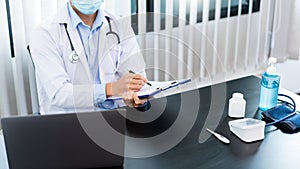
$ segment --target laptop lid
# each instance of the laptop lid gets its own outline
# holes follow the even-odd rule
[[[113,110],[98,112],[75,113],[67,114],[35,116],[12,117],[4,118],[1,120],[10,169],[25,169],[23,168],[38,169],[79,168],[95,168],[121,166],[123,165],[124,157],[119,155],[124,153],[125,128],[126,118],[124,118],[126,109],[120,109],[118,110]],[[118,134],[118,140],[110,134],[112,130]],[[101,148],[106,144],[110,144],[108,145],[115,153],[110,152],[109,148]],[[108,125],[104,127],[103,123],[107,122]],[[101,121],[101,117],[105,122]],[[109,125],[111,128],[107,129]]]

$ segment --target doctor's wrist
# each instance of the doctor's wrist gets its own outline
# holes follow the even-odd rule
[[[105,91],[106,89],[106,96],[109,97],[113,96],[112,89],[112,83],[107,83],[106,86]]]

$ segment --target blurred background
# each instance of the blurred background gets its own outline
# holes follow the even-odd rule
[[[282,77],[281,86],[295,93],[300,93],[300,83],[299,79],[300,69],[299,53],[300,47],[300,1],[294,0],[108,0],[104,0],[103,8],[121,19],[129,19],[138,41],[147,65],[147,75],[149,80],[162,81],[176,79],[191,78],[199,82],[199,87],[246,76],[250,74],[259,76],[266,66],[267,59],[272,56],[277,58],[280,63],[276,66]],[[38,106],[34,70],[26,48],[35,29],[42,21],[54,14],[65,4],[67,0],[1,0],[0,5],[0,59],[0,88],[1,92],[0,103],[0,109],[1,117],[19,114],[30,114],[38,111]]]

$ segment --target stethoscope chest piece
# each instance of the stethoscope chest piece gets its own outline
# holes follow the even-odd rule
[[[76,64],[78,62],[79,58],[78,54],[74,51],[72,51],[69,57],[69,61],[74,64]]]
[[[120,60],[121,50],[120,39],[119,35],[115,32],[112,31],[111,23],[110,22],[110,18],[107,16],[104,17],[107,19],[109,26],[109,33],[108,31],[106,35],[115,35],[117,39],[118,43],[118,54],[116,64],[116,66],[112,59],[112,57],[110,57],[110,59],[115,71],[116,74],[120,64]],[[79,58],[79,56],[75,50],[75,49],[71,40],[69,33],[67,29],[67,23],[64,23],[65,30],[67,34],[67,35],[71,48],[72,51],[69,57],[69,61],[74,64],[76,64],[78,62]]]

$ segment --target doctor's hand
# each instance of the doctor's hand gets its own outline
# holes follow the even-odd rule
[[[137,108],[141,106],[142,106],[147,103],[147,99],[139,99],[137,93],[132,91],[130,91],[128,92],[123,94],[122,97],[124,102],[127,106]]]
[[[107,95],[110,96],[119,96],[128,95],[128,92],[138,92],[145,84],[148,80],[144,77],[143,76],[138,74],[134,74],[128,73],[121,77],[118,81],[107,84]]]

